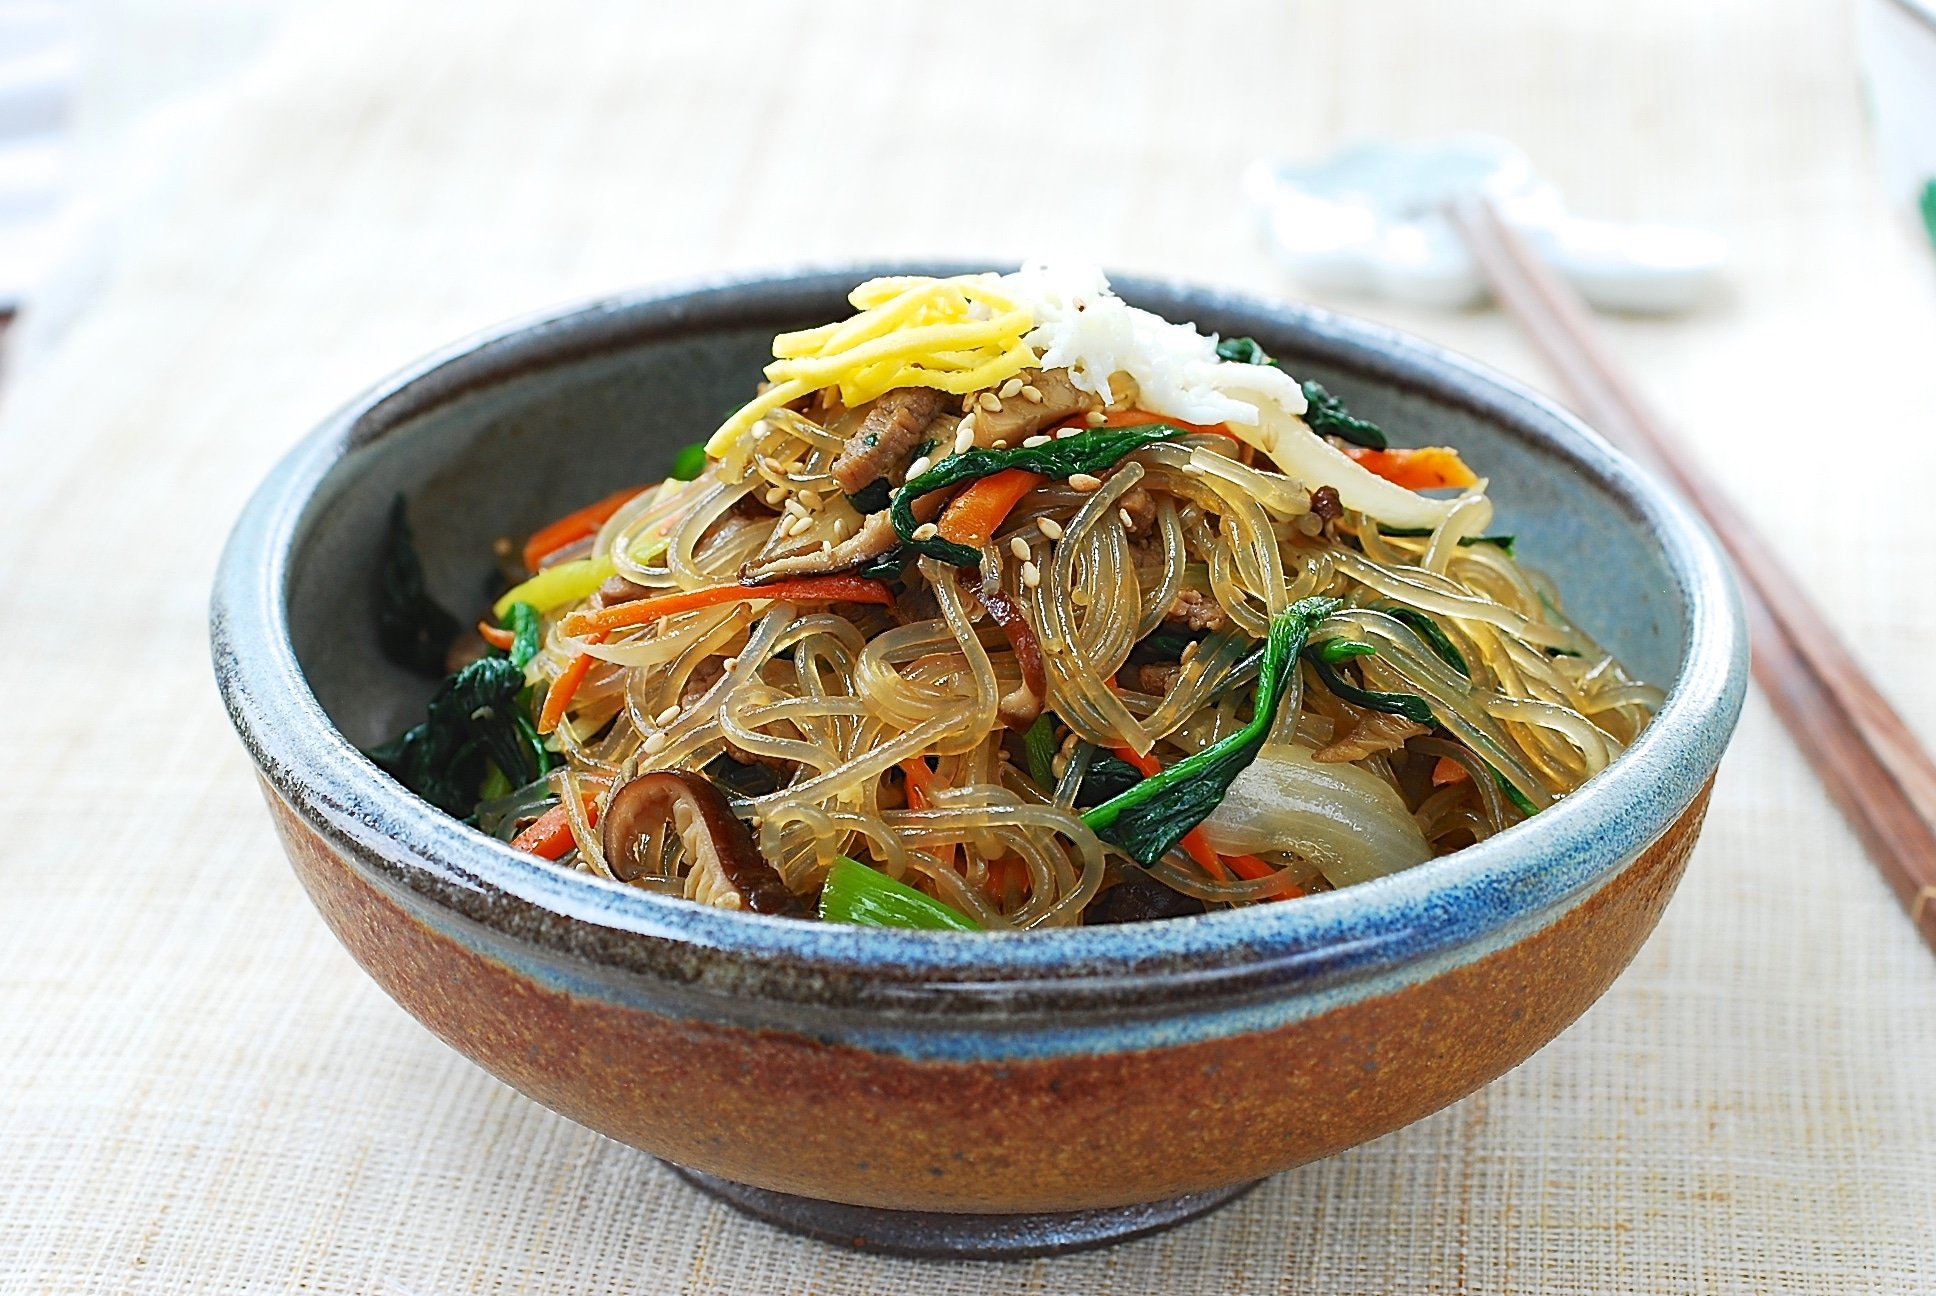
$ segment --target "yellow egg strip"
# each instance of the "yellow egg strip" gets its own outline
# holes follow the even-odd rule
[[[975,275],[941,279],[911,276],[887,276],[861,284],[848,297],[860,313],[845,321],[777,335],[772,346],[775,360],[764,369],[772,385],[726,420],[707,443],[707,455],[720,459],[762,417],[810,392],[837,385],[844,403],[855,407],[898,387],[924,386],[959,395],[996,385],[1036,364],[1036,356],[1023,340],[1033,326],[1033,314],[1000,290],[997,275]]]

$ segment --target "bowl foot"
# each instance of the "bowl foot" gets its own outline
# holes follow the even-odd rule
[[[1258,1181],[1129,1206],[1068,1212],[1023,1214],[968,1214],[893,1210],[849,1205],[760,1189],[676,1165],[670,1166],[687,1181],[747,1214],[789,1230],[827,1241],[881,1253],[925,1258],[1008,1259],[1058,1254],[1110,1245],[1175,1226],[1216,1209],[1249,1191]]]

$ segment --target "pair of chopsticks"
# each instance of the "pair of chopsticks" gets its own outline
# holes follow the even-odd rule
[[[1476,195],[1454,202],[1447,214],[1504,307],[1565,385],[1577,413],[1615,444],[1646,461],[1675,485],[1712,528],[1738,568],[1750,626],[1753,673],[1926,942],[1936,949],[1936,763],[1860,667],[1766,542],[1677,442],[1606,351],[1577,292],[1537,256],[1487,199]]]

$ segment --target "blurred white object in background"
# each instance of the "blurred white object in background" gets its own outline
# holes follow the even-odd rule
[[[62,195],[66,177],[67,147],[78,68],[76,40],[66,3],[8,0],[0,5],[0,309],[15,309],[42,279],[55,256],[61,233]]]
[[[1858,43],[1867,81],[1883,179],[1891,200],[1919,210],[1929,238],[1936,242],[1936,3],[1931,0],[1863,0],[1858,11]]]
[[[1536,174],[1525,154],[1502,140],[1476,135],[1426,144],[1367,141],[1313,164],[1258,161],[1245,176],[1245,192],[1263,219],[1271,242],[1290,271],[1310,286],[1331,292],[1372,293],[1443,308],[1476,305],[1488,295],[1482,275],[1444,215],[1445,204],[1460,194],[1480,191],[1597,307],[1634,312],[1670,312],[1688,309],[1704,297],[1719,274],[1727,251],[1722,239],[1705,231],[1658,225],[1621,225],[1580,219],[1568,213],[1556,187]]]

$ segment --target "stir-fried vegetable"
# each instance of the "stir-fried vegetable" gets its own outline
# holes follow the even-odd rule
[[[1435,723],[1430,704],[1423,698],[1412,694],[1371,690],[1352,683],[1341,675],[1336,664],[1352,656],[1376,654],[1376,646],[1353,641],[1334,641],[1304,654],[1328,689],[1340,699],[1367,709],[1405,716],[1417,723],[1430,725]],[[1340,642],[1355,650],[1369,649],[1370,653],[1326,651]]]
[[[1037,717],[1023,736],[1025,755],[1029,776],[1045,791],[1053,788],[1056,781],[1053,769],[1053,762],[1056,751],[1053,720],[1047,713]]]
[[[836,859],[828,874],[819,903],[819,916],[824,920],[874,927],[971,931],[980,930],[980,924],[956,909],[843,855]]]
[[[557,564],[544,569],[500,596],[491,609],[501,622],[508,616],[510,608],[517,603],[526,603],[545,613],[582,601],[587,598],[616,572],[610,556],[602,554]]]
[[[1315,381],[1306,380],[1299,384],[1308,404],[1303,419],[1309,427],[1320,435],[1334,436],[1358,446],[1384,450],[1388,444],[1386,435],[1378,425],[1352,415],[1340,400]],[[1220,341],[1216,348],[1219,358],[1232,363],[1275,366],[1275,362],[1254,339],[1247,337],[1232,337]]]
[[[1047,480],[1043,475],[1020,468],[1010,468],[975,481],[948,503],[937,524],[940,537],[957,545],[978,549],[986,544],[1016,503],[1030,491]]]
[[[1139,447],[1183,435],[1182,430],[1164,422],[1129,428],[1103,428],[1041,444],[1001,450],[974,449],[946,458],[904,485],[895,494],[889,513],[904,546],[956,566],[977,566],[981,559],[980,549],[946,539],[937,531],[916,538],[920,529],[913,512],[913,503],[927,494],[968,481],[984,479],[1015,468],[1047,478],[1066,479],[1080,474],[1097,475]]]
[[[1146,865],[1162,857],[1189,831],[1214,811],[1235,778],[1251,763],[1270,728],[1288,676],[1312,627],[1343,605],[1339,599],[1307,597],[1272,618],[1251,721],[1236,732],[1145,780],[1082,815],[1089,827]]]
[[[435,679],[445,674],[445,656],[460,627],[457,618],[433,599],[427,590],[421,561],[413,541],[404,496],[398,495],[392,503],[382,556],[378,600],[378,643],[386,658],[414,672]]]
[[[563,632],[575,638],[643,625],[674,615],[742,600],[783,600],[791,602],[839,602],[891,604],[894,596],[881,581],[848,574],[827,575],[775,581],[756,586],[734,584],[673,592],[572,613],[563,621]]]
[[[491,767],[499,771],[513,788],[529,784],[550,768],[551,760],[532,724],[528,704],[522,703],[523,671],[505,658],[486,656],[450,676],[429,701],[426,720],[368,755],[412,791],[459,818],[471,814]]]
[[[1477,484],[1478,478],[1462,460],[1455,449],[1441,445],[1404,449],[1371,449],[1353,446],[1346,449],[1346,455],[1377,476],[1409,490],[1470,487]]]
[[[521,556],[527,570],[536,572],[545,557],[572,544],[592,536],[622,507],[637,496],[645,487],[633,486],[616,492],[560,518],[534,532],[523,546]]]
[[[1390,784],[1351,762],[1325,763],[1314,761],[1310,748],[1294,744],[1264,745],[1230,786],[1203,826],[1214,848],[1226,853],[1279,849],[1292,842],[1314,859],[1332,884],[1346,885],[1406,868],[1430,857],[1431,850],[1402,799]]]
[[[574,842],[568,813],[562,803],[553,806],[514,837],[509,844],[515,849],[557,861],[573,848]],[[587,795],[583,802],[587,823],[595,826],[598,819],[598,799]]]

